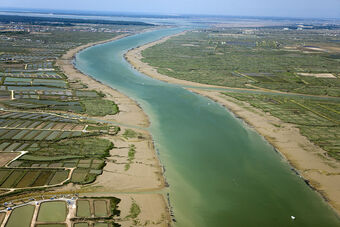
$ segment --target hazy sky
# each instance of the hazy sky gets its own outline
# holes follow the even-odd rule
[[[340,18],[340,0],[119,0],[42,0],[0,0],[0,7],[10,7],[52,9],[90,10],[95,11],[129,12],[146,13],[179,14],[212,14],[229,15],[252,16],[277,16],[300,17],[317,17]]]

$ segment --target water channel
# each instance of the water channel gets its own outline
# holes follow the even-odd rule
[[[149,117],[151,124],[149,129],[155,141],[156,148],[159,152],[159,157],[166,170],[165,177],[170,186],[164,192],[169,192],[171,204],[177,221],[175,226],[186,227],[257,226],[340,226],[339,220],[333,211],[316,192],[307,186],[303,179],[296,175],[280,155],[263,138],[220,105],[206,98],[190,92],[180,86],[166,83],[152,79],[134,70],[123,58],[123,54],[130,49],[175,33],[180,32],[181,28],[173,28],[149,32],[128,37],[112,42],[89,48],[79,53],[75,62],[77,67],[83,72],[127,95],[138,102]],[[295,220],[290,219],[293,214]]]

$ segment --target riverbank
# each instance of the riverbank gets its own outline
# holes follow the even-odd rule
[[[110,87],[102,83],[87,75],[85,75],[75,68],[73,64],[73,60],[76,54],[81,51],[87,48],[97,45],[109,42],[125,37],[127,35],[120,35],[116,37],[105,41],[103,41],[90,43],[70,50],[57,60],[57,64],[64,73],[68,76],[69,80],[78,81],[82,83],[87,85],[89,90],[95,90],[103,92],[106,96],[105,99],[111,100],[115,102],[119,107],[119,113],[115,115],[111,115],[103,117],[104,120],[108,120],[115,121],[119,123],[137,126],[145,128],[149,126],[149,121],[147,116],[136,102],[125,95]]]
[[[201,84],[194,82],[181,80],[174,78],[158,73],[157,69],[151,67],[146,63],[142,62],[142,58],[141,52],[146,49],[152,46],[163,43],[164,42],[173,37],[183,35],[188,31],[185,31],[174,35],[168,36],[164,38],[132,49],[127,52],[124,56],[127,61],[137,70],[142,73],[151,77],[155,79],[170,83],[175,84],[190,86],[194,86],[213,87],[217,88],[220,86],[215,86],[203,84]]]
[[[139,218],[141,222],[151,221],[157,224],[151,226],[168,226],[170,222],[170,216],[168,206],[166,200],[161,194],[155,193],[151,193],[144,196],[135,194],[135,192],[150,192],[165,188],[165,182],[161,166],[155,152],[152,138],[148,131],[144,130],[134,129],[140,133],[141,137],[137,139],[124,138],[122,134],[129,127],[123,126],[121,132],[116,136],[106,136],[105,138],[110,140],[114,143],[115,147],[110,153],[106,165],[103,170],[103,174],[93,183],[84,187],[73,185],[68,185],[62,188],[57,191],[72,190],[96,193],[123,193],[127,192],[130,194],[121,194],[122,199],[122,213],[128,213],[132,202],[136,201],[142,210]],[[90,43],[70,50],[57,60],[57,64],[69,80],[78,81],[87,86],[89,90],[95,90],[100,91],[106,95],[105,99],[114,101],[119,106],[119,113],[115,115],[108,115],[100,119],[102,120],[113,121],[121,124],[139,128],[147,128],[150,124],[148,117],[141,108],[138,103],[121,93],[111,87],[100,82],[88,75],[85,75],[75,68],[73,61],[77,53],[87,48],[97,45],[109,42],[125,37],[127,35],[120,35],[111,39],[104,41]],[[134,161],[129,165],[129,169],[126,171],[126,161],[129,157],[129,147],[134,145],[136,153]],[[130,226],[131,222],[122,220],[121,224],[124,226]]]
[[[340,214],[340,164],[334,160],[325,158],[323,150],[309,141],[306,137],[302,136],[297,128],[293,125],[285,123],[278,119],[252,107],[249,104],[241,102],[215,91],[207,91],[196,89],[189,89],[192,91],[210,98],[224,106],[251,126],[279,151],[282,155],[293,167],[308,183],[312,187],[318,191],[327,202]],[[147,48],[164,42],[174,36],[170,36],[165,38],[131,50],[124,56],[130,64],[139,71],[153,78],[167,82],[187,86],[194,86],[203,88],[208,87],[219,87],[216,86],[201,84],[169,77],[158,73],[156,69],[143,62],[141,52]]]

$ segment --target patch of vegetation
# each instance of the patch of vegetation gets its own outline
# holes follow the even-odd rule
[[[128,162],[129,163],[125,164],[125,171],[127,171],[130,167],[131,164],[135,158],[136,150],[135,150],[136,148],[134,144],[132,144],[130,145],[129,146],[128,158]]]
[[[125,218],[129,218],[133,219],[137,218],[141,211],[140,207],[139,206],[134,199],[133,201],[132,199],[132,203],[130,209],[130,214]]]
[[[130,169],[130,163],[126,163],[128,164],[125,164],[124,169],[126,171]]]
[[[96,125],[89,125],[87,128],[88,131],[93,131],[101,133],[107,133],[111,135],[115,135],[120,131],[120,127],[116,126],[108,125],[98,124]]]
[[[340,96],[340,78],[319,78],[298,75],[297,73],[330,73],[336,76],[340,73],[339,61],[334,53],[340,44],[334,41],[334,35],[322,33],[315,30],[301,31],[294,30],[284,31],[280,28],[259,28],[255,29],[225,28],[189,32],[184,35],[171,38],[165,42],[146,49],[142,52],[143,60],[165,75],[176,78],[206,84],[243,88],[251,88],[258,87],[289,92],[319,95]],[[307,46],[321,47],[325,46],[333,51],[310,51]],[[333,34],[340,34],[340,30],[334,30]]]
[[[108,140],[104,139],[89,137],[91,138],[86,138],[68,139],[53,143],[51,142],[42,142],[38,144],[38,148],[33,150],[28,149],[30,155],[47,156],[56,157],[60,156],[71,155],[80,156],[90,158],[103,158],[109,156],[109,151],[114,147],[113,143]]]
[[[125,139],[133,138],[137,138],[142,139],[143,137],[142,133],[137,132],[131,129],[126,129],[122,135]]]
[[[127,139],[128,138],[136,138],[138,134],[134,130],[130,129],[126,129],[122,135],[123,137]]]
[[[134,160],[136,151],[135,152],[135,148],[136,148],[134,144],[133,144],[129,146],[128,159],[130,161]]]
[[[97,176],[102,173],[102,169],[105,165],[104,158],[108,156],[110,150],[114,147],[113,143],[105,139],[91,137],[91,138],[68,139],[57,142],[46,142],[36,143],[32,150],[32,148],[28,148],[29,153],[24,156],[22,161],[26,161],[20,165],[30,167],[34,164],[38,166],[43,165],[51,165],[50,161],[54,160],[58,160],[61,166],[72,168],[76,168],[72,175],[71,182],[79,184],[85,184],[94,182]]]
[[[238,100],[250,103],[252,106],[267,112],[280,119],[284,122],[293,124],[297,126],[302,134],[315,144],[319,146],[326,151],[328,155],[340,161],[340,145],[338,141],[340,141],[340,101],[337,99],[327,99],[299,97],[265,94],[230,93],[224,93],[225,95],[230,96]]]
[[[113,198],[110,198],[111,202],[111,214],[114,216],[119,216],[120,214],[120,210],[118,210],[118,204],[120,203],[121,199],[115,197],[111,197]]]
[[[20,157],[20,160],[31,161],[55,161],[71,159],[80,158],[83,156],[71,155],[55,156],[56,157],[50,156],[43,156],[31,155],[27,154]]]
[[[84,107],[86,115],[87,114],[91,116],[100,116],[113,115],[118,113],[119,111],[118,107],[113,101],[107,100],[96,99],[94,100],[87,100],[81,101],[81,102]]]
[[[87,128],[88,131],[95,131],[104,130],[108,131],[110,127],[109,125],[89,125]]]
[[[54,101],[50,100],[46,101],[44,100],[24,99],[20,99],[16,100],[11,100],[1,101],[0,103],[1,103],[6,106],[9,107],[17,109],[21,109],[25,110],[30,109],[39,109],[47,111],[50,110],[57,110],[71,112],[76,112],[80,113],[84,111],[82,107],[79,103],[75,102],[59,101]]]

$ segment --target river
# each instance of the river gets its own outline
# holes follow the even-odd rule
[[[149,117],[151,122],[150,131],[155,141],[155,145],[159,153],[159,157],[166,170],[165,177],[170,186],[164,192],[169,192],[171,204],[177,221],[174,225],[179,227],[264,226],[340,226],[340,222],[334,211],[327,205],[320,195],[307,186],[303,179],[294,173],[284,159],[263,138],[220,105],[206,98],[190,92],[179,86],[166,83],[152,79],[134,70],[124,59],[123,55],[127,50],[178,32],[179,28],[148,32],[128,37],[119,40],[89,48],[79,53],[75,61],[77,68],[83,72],[131,97],[139,103]],[[295,220],[291,220],[291,216],[296,216]]]

